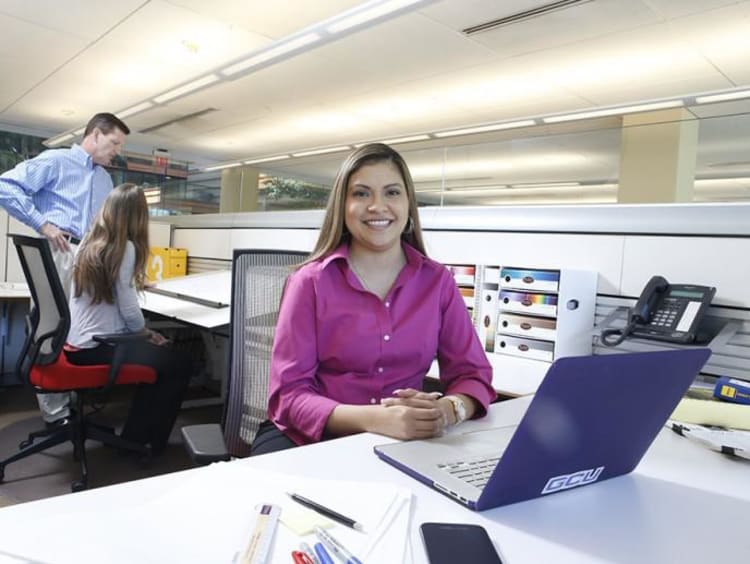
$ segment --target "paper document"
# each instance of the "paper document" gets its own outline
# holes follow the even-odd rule
[[[268,563],[290,564],[292,551],[298,549],[302,540],[313,546],[316,541],[314,534],[299,536],[283,525],[284,510],[293,506],[297,512],[301,508],[285,494],[292,489],[356,519],[364,525],[365,531],[360,532],[335,522],[326,529],[365,564],[411,562],[411,552],[408,548],[412,495],[410,490],[383,483],[321,480],[254,469],[242,461],[215,464],[195,470],[183,476],[179,472],[157,492],[143,497],[137,493],[113,507],[106,505],[86,505],[35,517],[24,532],[2,540],[1,555],[39,564],[75,564],[94,562],[113,564],[162,564],[175,561],[181,564],[231,563],[237,551],[247,546],[257,518],[259,504],[272,504],[281,506],[281,517],[270,544]],[[38,530],[45,530],[43,544],[38,541]],[[75,527],[60,527],[61,523],[75,523]]]

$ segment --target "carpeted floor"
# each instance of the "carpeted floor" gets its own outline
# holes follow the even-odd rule
[[[168,447],[164,454],[153,459],[146,465],[131,457],[119,454],[115,450],[92,441],[87,442],[87,453],[90,489],[185,469],[194,466],[184,450],[179,429],[185,425],[220,421],[221,405],[183,409],[173,430]],[[72,444],[66,443],[8,465],[5,470],[5,479],[0,485],[0,506],[29,501],[70,493],[71,482],[80,477],[80,467],[72,458]],[[18,444],[31,431],[40,429],[43,425],[32,390],[25,388],[0,389],[0,457],[9,456],[17,450]],[[132,390],[126,388],[116,397],[110,398],[103,410],[97,416],[97,421],[117,427],[124,421]]]

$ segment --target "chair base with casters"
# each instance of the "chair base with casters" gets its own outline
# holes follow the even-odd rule
[[[71,406],[71,414],[69,418],[69,423],[49,430],[31,433],[28,439],[23,441],[19,445],[20,451],[0,462],[0,483],[4,480],[5,467],[9,464],[58,445],[69,441],[73,443],[73,458],[80,464],[81,478],[72,482],[70,489],[74,492],[85,490],[88,486],[88,466],[85,445],[86,440],[93,440],[108,446],[137,454],[144,460],[149,460],[151,456],[151,450],[150,446],[137,443],[122,438],[116,434],[112,428],[94,422],[84,415],[85,401],[85,393],[76,393],[75,406]]]
[[[96,365],[84,366],[71,364],[63,352],[54,364],[32,367],[29,379],[38,392],[75,392],[75,403],[71,408],[71,413],[68,424],[33,432],[19,444],[19,452],[5,459],[0,462],[0,483],[4,480],[5,467],[9,464],[63,443],[70,441],[74,445],[73,458],[80,464],[81,478],[72,482],[71,488],[74,492],[88,488],[88,469],[85,446],[86,440],[93,440],[112,447],[137,454],[144,460],[150,459],[151,447],[122,438],[116,434],[113,428],[93,422],[85,413],[86,400],[89,394],[106,388],[110,378],[113,365]],[[146,383],[154,383],[156,376],[154,369],[139,365],[119,364],[115,380],[115,384]],[[120,356],[126,356],[127,345],[135,346],[149,337],[145,332],[131,335],[107,335],[97,336],[95,340],[113,345],[120,343]],[[63,387],[72,370],[76,375],[77,383],[82,387]]]
[[[88,485],[88,469],[85,445],[88,440],[94,440],[121,450],[135,453],[147,459],[150,455],[150,447],[118,436],[113,429],[94,423],[85,411],[85,399],[93,393],[107,390],[117,384],[153,384],[158,376],[154,368],[140,364],[128,364],[128,359],[139,346],[149,338],[148,332],[93,336],[94,341],[103,346],[113,346],[113,357],[109,364],[77,365],[70,362],[63,350],[70,326],[70,313],[65,295],[46,239],[11,234],[32,296],[32,306],[27,317],[27,335],[16,366],[16,371],[24,381],[38,393],[73,392],[75,397],[68,423],[32,433],[20,443],[18,452],[0,461],[0,483],[4,480],[7,465],[68,441],[73,444],[73,458],[80,463],[81,477],[72,483],[72,491],[84,490]]]

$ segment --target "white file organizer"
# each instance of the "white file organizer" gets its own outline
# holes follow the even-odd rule
[[[484,266],[477,269],[475,316],[477,331],[494,369],[493,385],[499,390],[510,388],[516,393],[533,393],[545,375],[551,362],[558,358],[591,354],[597,285],[597,272],[563,269],[558,270],[511,267]],[[508,387],[503,383],[510,380],[514,383]]]

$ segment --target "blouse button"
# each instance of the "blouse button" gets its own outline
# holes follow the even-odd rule
[[[391,337],[389,336],[391,335],[387,334],[386,335],[385,334],[383,338],[384,340],[385,341],[389,341]]]
[[[371,398],[370,400],[370,404],[374,404],[378,402],[377,401],[375,398]]]
[[[386,301],[384,304],[386,308],[389,308],[390,306],[390,301]]]
[[[379,373],[381,373],[385,370],[384,369],[383,367],[378,367],[378,369],[377,369]]]

